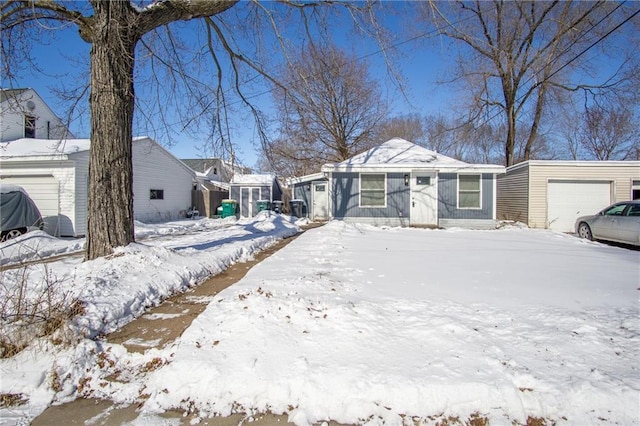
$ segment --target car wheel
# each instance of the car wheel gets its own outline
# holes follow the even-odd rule
[[[6,232],[6,234],[2,237],[2,241],[6,241],[17,237],[23,234],[24,232],[21,230],[23,229],[14,229]]]
[[[578,230],[578,234],[580,238],[591,240],[593,239],[593,236],[590,228],[589,225],[583,222],[584,223],[580,223]]]

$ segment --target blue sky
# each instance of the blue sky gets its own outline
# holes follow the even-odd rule
[[[368,62],[372,76],[379,82],[383,95],[390,103],[392,115],[416,113],[422,116],[433,114],[449,115],[456,104],[456,94],[451,86],[443,86],[437,82],[447,78],[447,70],[451,69],[455,55],[446,40],[413,39],[416,33],[407,32],[412,23],[393,15],[394,8],[412,4],[408,2],[387,2],[382,4],[390,13],[385,16],[385,22],[391,30],[394,46],[392,58],[392,68],[401,73],[406,80],[406,99],[388,77],[384,56],[376,42],[360,38],[346,32],[340,25],[336,25],[334,41],[337,45],[351,51]],[[87,81],[86,73],[90,46],[81,39],[75,27],[71,26],[56,31],[54,40],[40,39],[40,44],[33,44],[33,55],[46,74],[41,74],[25,69],[16,86],[34,88],[61,117],[65,111],[65,106],[57,97],[56,90],[71,87]],[[259,142],[255,132],[255,125],[247,112],[237,111],[232,117],[232,138],[238,159],[247,166],[254,166],[258,157],[256,149]],[[182,126],[177,118],[170,117],[169,122],[175,123],[173,130],[178,134],[173,145],[168,146],[169,150],[179,158],[199,158],[218,154],[203,149],[208,136],[197,132],[181,132]],[[267,114],[274,114],[267,86],[259,86],[252,89],[264,95],[254,97],[252,101]],[[71,124],[71,131],[78,137],[89,137],[88,113]],[[204,45],[203,41],[196,38],[192,21],[177,27],[195,45]],[[149,135],[162,144],[168,143],[163,138],[134,127],[134,135]],[[206,69],[204,74],[195,76],[201,81],[207,81]],[[144,86],[138,80],[137,93],[143,93]],[[430,34],[429,28],[412,30]],[[170,106],[172,99],[164,98]],[[293,30],[287,29],[292,38]],[[174,114],[169,107],[168,115]],[[159,122],[151,124],[164,125]]]
[[[393,64],[394,69],[402,72],[408,83],[406,92],[408,99],[403,97],[388,77],[384,57],[375,41],[358,39],[337,31],[336,42],[345,48],[350,49],[369,63],[372,77],[379,80],[382,92],[390,100],[394,114],[401,114],[414,112],[422,115],[439,112],[443,110],[441,91],[435,83],[437,76],[444,68],[442,60],[420,41],[403,42],[408,38],[398,38],[399,45],[394,53],[400,58],[399,62]],[[88,62],[90,45],[81,39],[75,26],[58,29],[52,40],[40,39],[43,44],[34,44],[32,53],[38,65],[46,74],[41,74],[28,69],[24,70],[17,82],[18,87],[33,87],[57,114],[62,116],[65,110],[65,104],[57,97],[56,90],[86,81],[85,66]],[[249,166],[253,166],[257,158],[256,146],[259,142],[255,134],[254,126],[245,114],[239,121],[243,124],[235,124],[233,136],[239,159]],[[186,135],[178,138],[178,142],[169,146],[169,150],[179,158],[201,158],[205,153],[201,148],[205,140]],[[88,115],[86,113],[82,118],[72,123],[71,129],[77,137],[89,137]],[[256,104],[268,113],[272,113],[269,93],[252,99]],[[401,23],[393,22],[399,30]]]

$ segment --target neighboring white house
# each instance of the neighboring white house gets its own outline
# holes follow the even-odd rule
[[[86,234],[88,187],[88,175],[90,139],[51,140],[22,138],[11,142],[0,143],[0,181],[19,185],[25,188],[40,210],[45,220],[45,231],[56,236],[81,236]],[[195,176],[193,171],[149,137],[138,137],[133,140],[133,174],[134,218],[145,223],[170,220],[181,217],[191,204],[191,193]]]
[[[27,88],[20,89],[0,89],[0,142],[4,142],[23,138],[52,139],[74,138],[62,121],[53,112],[37,93],[33,89]]]
[[[227,185],[220,186],[224,188],[229,189],[228,185],[235,175],[246,175],[252,173],[252,169],[247,167],[242,166],[236,163],[223,160],[219,158],[206,158],[202,159],[180,159],[184,163],[197,173],[197,176],[200,181],[206,181],[215,184],[219,182]]]

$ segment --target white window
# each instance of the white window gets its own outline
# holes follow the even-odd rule
[[[360,174],[360,207],[386,207],[386,174]]]
[[[481,209],[481,201],[482,197],[481,190],[481,175],[458,175],[458,208],[463,209]]]

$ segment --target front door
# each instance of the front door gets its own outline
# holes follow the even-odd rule
[[[328,220],[328,182],[313,182],[312,217],[313,220]]]
[[[410,226],[437,226],[437,176],[436,172],[418,171],[411,172],[410,190],[411,194],[410,205]]]

